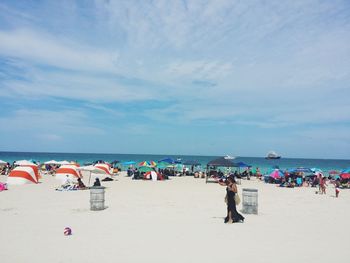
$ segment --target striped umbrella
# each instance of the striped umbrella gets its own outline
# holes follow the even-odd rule
[[[146,161],[143,161],[139,163],[138,166],[150,166],[150,163]]]
[[[16,184],[17,185],[29,184],[33,183],[37,184],[38,182],[38,178],[35,173],[35,172],[32,167],[27,166],[23,167],[24,166],[19,166],[12,170],[8,176],[7,181],[8,184],[12,185]]]

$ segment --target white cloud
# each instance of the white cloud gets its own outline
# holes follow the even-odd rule
[[[79,43],[73,42],[68,39],[60,38],[51,34],[38,32],[28,29],[17,29],[12,31],[0,31],[0,55],[15,58],[36,64],[41,64],[47,66],[57,67],[65,69],[111,72],[117,72],[118,53],[114,51],[112,52],[92,47]]]

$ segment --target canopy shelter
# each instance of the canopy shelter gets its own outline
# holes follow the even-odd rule
[[[35,172],[32,167],[26,166],[18,166],[12,170],[8,176],[7,181],[8,184],[13,185],[17,185],[30,184],[32,183],[37,184],[38,182],[38,178]]]
[[[224,157],[221,157],[208,162],[207,166],[206,179],[206,183],[208,183],[209,179],[212,178],[216,179],[218,178],[218,174],[216,173],[212,173],[214,169],[215,172],[217,168],[222,167],[229,168],[234,167],[238,167],[237,164],[232,161],[232,159],[228,159]],[[214,181],[217,182],[217,180]]]

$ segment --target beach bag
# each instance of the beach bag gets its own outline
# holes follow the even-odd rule
[[[0,191],[3,191],[8,189],[7,186],[7,184],[5,183],[0,183]]]
[[[235,197],[235,204],[238,205],[240,204],[241,200],[239,195],[237,194],[239,193],[236,193],[234,199]]]

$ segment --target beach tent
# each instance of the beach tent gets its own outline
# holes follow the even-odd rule
[[[76,166],[74,165],[62,165],[61,167],[56,170],[56,173],[55,178],[63,181],[64,180],[66,179],[67,175],[69,176],[67,177],[74,180],[81,177],[81,175]]]
[[[11,185],[19,185],[35,183],[36,185],[38,182],[38,178],[35,173],[35,172],[32,167],[26,166],[20,166],[13,169],[8,176],[7,181],[8,184]]]
[[[211,168],[226,167],[238,167],[237,164],[232,161],[232,159],[228,159],[224,157],[220,157],[220,158],[215,159],[209,162],[208,161],[207,168],[206,179],[206,183],[208,182],[210,177],[211,177],[210,172]]]
[[[0,165],[4,165],[8,163],[2,160],[0,160]]]
[[[222,158],[218,158],[209,162],[208,162],[207,166],[222,167],[238,167],[237,164],[232,161],[232,159],[227,159],[224,157],[220,157]]]
[[[105,163],[98,163],[94,165],[96,167],[104,171],[106,173],[104,174],[111,175],[112,175],[111,168],[109,164]]]
[[[36,165],[36,164],[30,161],[26,160],[18,160],[17,162],[16,160],[14,164],[19,166],[28,165]]]

